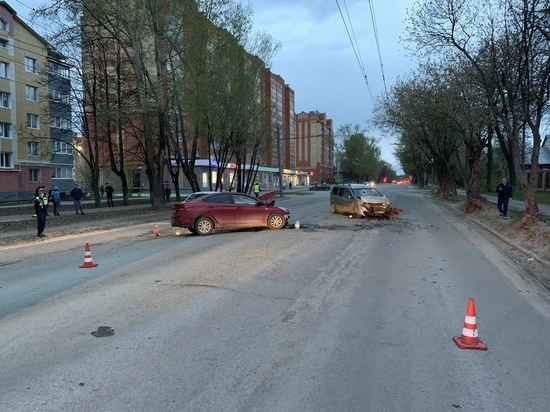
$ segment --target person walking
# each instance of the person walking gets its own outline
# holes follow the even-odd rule
[[[54,215],[59,217],[60,213],[60,190],[58,186],[54,186],[53,188],[52,199],[54,207]]]
[[[35,212],[37,219],[37,237],[45,237],[44,233],[46,222],[48,203],[48,196],[45,195],[45,190],[44,186],[39,186],[34,194],[36,194],[33,200]]]
[[[113,199],[113,195],[114,191],[113,187],[107,182],[106,184],[105,191],[107,199],[108,205],[108,207],[114,207]]]
[[[258,198],[260,191],[260,186],[259,182],[256,182],[253,187],[253,192],[256,198]]]
[[[100,195],[102,198],[105,192],[105,189],[103,185],[104,184],[101,184],[99,189],[100,191]]]
[[[289,190],[292,190],[292,183],[293,182],[289,181]]]
[[[498,196],[497,205],[500,215],[503,219],[507,219],[507,216],[509,201],[512,197],[513,193],[511,185],[507,182],[507,178],[503,177],[501,183],[497,186],[496,191]]]
[[[81,200],[83,196],[83,193],[78,184],[75,183],[74,188],[70,191],[71,196],[73,199],[75,211],[77,215],[79,214],[79,210],[82,215],[84,214],[83,209],[82,201]]]
[[[168,184],[165,187],[163,200],[163,204],[165,204],[169,203],[171,194],[171,190]]]

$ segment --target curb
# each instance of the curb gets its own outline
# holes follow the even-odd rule
[[[499,233],[490,227],[481,222],[471,218],[464,214],[461,215],[466,218],[471,222],[474,223],[491,234],[496,237],[503,242],[516,249],[522,253],[526,255],[535,260],[544,266],[550,269],[550,262],[542,258],[536,254],[521,246],[516,244],[509,241],[509,239]]]

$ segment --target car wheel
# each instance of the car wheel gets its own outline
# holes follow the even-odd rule
[[[283,228],[285,224],[285,220],[281,214],[277,213],[274,213],[268,216],[267,225],[270,229],[279,229]]]
[[[195,233],[199,235],[204,236],[208,235],[213,231],[214,225],[211,219],[203,217],[200,218],[196,220],[194,229]]]
[[[331,213],[337,213],[337,210],[335,204],[332,202],[331,201],[330,208]]]

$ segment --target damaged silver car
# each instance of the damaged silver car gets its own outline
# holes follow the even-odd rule
[[[386,196],[381,194],[376,188],[360,184],[342,184],[333,186],[330,197],[330,208],[332,213],[339,213],[348,214],[352,217],[397,217],[403,212],[392,207],[392,203]]]

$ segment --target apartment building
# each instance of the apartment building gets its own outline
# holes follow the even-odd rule
[[[50,45],[38,34],[17,16],[16,12],[6,1],[0,1],[0,201],[30,200],[39,184],[49,188],[57,184],[63,192],[72,186],[74,169],[71,126],[69,66],[64,63],[62,56],[52,51]]]
[[[328,119],[326,113],[321,113],[317,111],[311,111],[309,112],[301,112],[296,115],[296,145],[295,149],[296,157],[296,167],[301,170],[306,171],[309,177],[311,183],[323,182],[334,183],[334,140],[333,123],[332,119]]]

